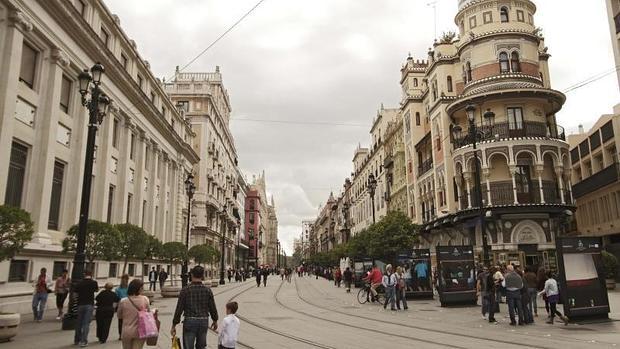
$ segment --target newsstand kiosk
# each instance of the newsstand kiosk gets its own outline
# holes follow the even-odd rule
[[[442,307],[454,304],[468,304],[477,305],[477,299],[474,254],[473,246],[437,246],[436,249],[439,299]]]

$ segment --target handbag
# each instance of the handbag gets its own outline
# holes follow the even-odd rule
[[[135,307],[138,312],[138,338],[147,340],[151,338],[155,338],[155,343],[159,333],[159,328],[154,314],[149,310],[147,305],[146,309],[141,309],[136,306],[133,302],[130,297],[127,297],[130,303]]]
[[[151,337],[146,339],[146,345],[151,346],[156,346],[158,341],[158,336],[154,336],[156,337]],[[156,324],[158,332],[159,334],[160,325],[161,323],[159,319],[158,318],[158,314],[157,312],[153,313],[153,314]]]
[[[182,349],[181,342],[179,338],[175,336],[172,337],[172,342],[171,349]]]

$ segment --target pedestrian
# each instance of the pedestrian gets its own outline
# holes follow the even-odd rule
[[[527,281],[525,279],[525,274],[518,269],[518,273],[522,276],[523,285],[520,291],[521,293],[521,300],[523,312],[523,319],[524,324],[530,324],[534,323],[532,310],[531,307],[531,300],[530,295],[528,289]]]
[[[396,301],[397,309],[401,310],[401,302],[403,310],[408,310],[408,305],[406,299],[406,282],[404,272],[400,266],[396,268],[396,274],[395,272],[397,282],[395,287],[396,297]]]
[[[160,290],[160,292],[162,288],[163,289],[165,281],[166,281],[168,277],[168,273],[163,269],[165,268],[160,268],[159,276]]]
[[[376,264],[375,264],[372,269],[368,272],[367,277],[362,280],[370,284],[370,293],[372,297],[370,301],[375,302],[377,297],[377,287],[381,285],[383,280],[383,276],[382,273]]]
[[[353,274],[350,269],[350,267],[346,267],[345,271],[343,273],[343,280],[345,285],[345,289],[347,293],[350,293],[351,289],[351,285],[353,280]]]
[[[385,302],[383,306],[385,310],[389,301],[391,308],[392,311],[396,311],[395,304],[395,289],[397,282],[396,275],[392,271],[392,265],[388,264],[386,267],[386,273],[381,280],[385,290]]]
[[[112,283],[109,282],[104,285],[104,290],[99,293],[95,298],[96,304],[96,313],[95,315],[97,327],[96,332],[100,344],[106,343],[109,335],[110,326],[114,315],[114,304],[119,302],[120,300],[117,294],[111,290],[114,288]]]
[[[32,309],[33,313],[34,321],[41,322],[45,310],[46,304],[48,298],[48,294],[51,293],[52,281],[51,277],[47,275],[47,271],[46,268],[41,268],[40,273],[36,280],[33,284],[34,290],[32,301]]]
[[[145,296],[142,295],[144,288],[144,284],[142,280],[138,279],[134,279],[129,283],[127,292],[128,296],[120,301],[117,312],[117,316],[122,322],[122,349],[140,349],[144,347],[145,339],[140,339],[138,331],[138,321],[140,311],[148,309],[149,305],[149,299]]]
[[[489,301],[487,291],[487,281],[489,274],[488,267],[484,266],[481,273],[478,274],[477,281],[477,290],[480,297],[481,305],[481,310],[482,316],[485,320],[487,318],[487,314],[489,311]]]
[[[523,281],[521,277],[514,269],[514,265],[507,265],[507,272],[504,278],[506,293],[506,300],[508,304],[510,320],[511,320],[510,325],[515,326],[517,324],[515,315],[518,315],[519,320],[518,325],[524,325],[524,315],[521,298],[521,290],[523,287]]]
[[[504,272],[503,274],[501,270],[502,270],[500,266],[496,266],[496,270],[494,274],[493,273],[493,278],[496,285],[495,290],[496,288],[495,295],[496,301],[498,304],[502,303],[502,291],[503,287],[502,284],[504,280]]]
[[[120,285],[116,288],[115,292],[119,300],[119,302],[123,299],[128,297],[128,292],[129,278],[128,274],[124,274],[121,278]],[[117,317],[118,323],[118,328],[119,340],[121,340],[122,336],[123,320],[119,317]]]
[[[339,288],[341,287],[342,275],[341,269],[338,266],[335,271],[335,282],[337,287]]]
[[[523,277],[527,288],[528,296],[529,300],[528,307],[529,311],[534,317],[538,317],[537,310],[537,305],[538,283],[537,276],[532,266],[528,266]]]
[[[260,287],[262,274],[262,270],[260,268],[256,268],[258,269],[255,269],[255,275],[257,286],[258,287]]]
[[[77,321],[75,329],[74,344],[85,348],[88,344],[88,338],[90,322],[91,322],[94,308],[94,302],[95,294],[99,288],[97,282],[92,279],[92,272],[88,269],[84,274],[84,279],[77,283],[75,288],[75,292],[77,295]]]
[[[284,268],[280,268],[279,273],[282,281],[284,280],[285,274],[285,270]]]
[[[548,272],[543,291],[540,292],[540,294],[545,294],[550,308],[550,317],[547,322],[549,324],[553,324],[556,315],[568,326],[569,318],[565,316],[557,310],[557,304],[559,301],[559,289],[558,284],[554,276],[551,272]]]
[[[200,266],[195,266],[191,271],[191,283],[186,287],[181,290],[174,315],[171,331],[172,336],[176,336],[176,325],[181,322],[181,316],[184,316],[182,341],[184,349],[202,349],[206,348],[209,316],[212,320],[211,330],[217,331],[218,327],[217,323],[218,319],[218,315],[213,294],[210,288],[203,284],[204,276],[204,268]]]
[[[547,273],[544,267],[540,267],[537,273],[537,283],[539,294],[543,291],[545,287],[545,283],[547,279]],[[542,297],[544,302],[545,302],[545,309],[548,317],[549,315],[550,317],[550,306],[547,297],[546,293],[542,293]]]
[[[226,304],[226,317],[223,319],[219,334],[218,343],[218,349],[231,349],[235,348],[238,338],[240,323],[239,319],[235,315],[238,309],[238,302],[230,302]]]
[[[269,270],[270,269],[266,268],[264,270],[263,268],[262,278],[263,282],[263,286],[266,287],[267,283],[267,278],[269,274]]]
[[[488,321],[491,323],[497,323],[494,314],[499,312],[499,304],[495,295],[501,281],[495,278],[495,274],[499,269],[498,265],[490,269],[487,278],[486,285],[486,292],[488,300]]]
[[[68,295],[69,291],[70,280],[68,277],[68,270],[64,269],[61,276],[56,279],[55,283],[54,290],[56,297],[56,306],[58,310],[58,314],[56,318],[57,320],[61,320],[63,316],[64,303]]]
[[[156,286],[158,278],[158,274],[154,267],[152,267],[152,269],[149,273],[149,290],[152,291],[156,291]]]
[[[233,273],[233,272],[231,268],[229,268],[227,272],[228,283],[229,282],[230,284],[232,279]]]

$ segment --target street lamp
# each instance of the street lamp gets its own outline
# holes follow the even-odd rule
[[[280,267],[280,243],[279,238],[276,243],[277,250],[276,251],[277,255],[276,262],[276,267],[279,271]]]
[[[188,210],[185,245],[188,253],[189,251],[190,223],[191,215],[191,207],[192,199],[196,189],[195,185],[193,181],[194,177],[192,173],[188,173],[188,175],[184,183],[186,192],[188,199]],[[187,286],[189,278],[188,271],[188,261],[189,257],[187,253],[182,267],[182,273],[181,277],[182,283],[182,287]]]
[[[375,204],[374,199],[375,191],[377,186],[377,182],[373,173],[371,173],[368,178],[367,184],[367,188],[371,197],[372,209],[373,225],[375,222]]]
[[[76,249],[74,256],[72,273],[71,277],[69,310],[63,319],[62,328],[66,330],[73,329],[77,318],[77,300],[74,294],[74,288],[82,279],[84,273],[85,255],[85,249],[89,211],[90,198],[96,136],[97,131],[108,111],[111,101],[107,96],[100,88],[101,79],[104,72],[104,68],[100,63],[96,63],[90,70],[86,69],[78,75],[78,82],[82,105],[88,110],[88,129],[86,147],[86,151],[81,198],[80,211]]]
[[[236,269],[238,272],[239,268],[240,248],[241,228],[241,221],[239,217],[237,220],[237,238],[236,257]]]
[[[226,227],[225,223],[227,211],[227,204],[224,204],[222,211],[221,211],[223,219],[223,226],[221,230],[221,245],[220,276],[219,284],[224,286],[225,282],[224,274],[225,268],[225,245]]]

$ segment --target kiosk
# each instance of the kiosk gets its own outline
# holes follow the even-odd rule
[[[404,270],[406,285],[406,296],[409,298],[417,298],[432,299],[433,295],[431,271],[431,254],[429,249],[415,249],[409,252],[397,255],[397,266],[401,266]]]
[[[353,264],[353,268],[354,286],[355,288],[359,288],[364,286],[364,281],[361,280],[366,277],[368,271],[372,268],[373,264],[373,260],[370,258],[364,258],[360,259],[356,259]]]
[[[452,304],[470,304],[475,305],[477,302],[475,267],[473,246],[437,246],[436,249],[438,280],[437,280],[440,302],[442,307]]]
[[[568,238],[559,238],[557,243],[559,271],[558,280],[560,287],[560,296],[564,306],[564,312],[570,319],[599,318],[607,318],[610,309],[603,268],[601,250],[602,252],[602,239],[597,237],[572,237]]]

